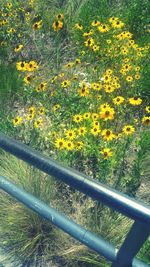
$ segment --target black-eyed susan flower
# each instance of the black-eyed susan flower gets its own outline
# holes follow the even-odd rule
[[[124,126],[122,130],[124,134],[128,135],[132,135],[135,131],[135,128],[131,125],[127,125],[125,126]]]
[[[54,21],[52,26],[54,30],[54,31],[58,32],[59,30],[63,28],[63,22],[59,20],[55,21]]]
[[[76,23],[75,26],[76,29],[83,30],[83,27],[80,23]]]
[[[119,29],[123,27],[124,25],[124,23],[122,21],[118,20],[114,20],[112,23],[112,27],[114,28],[118,28]]]
[[[69,151],[73,150],[75,147],[74,143],[70,140],[67,140],[65,143],[65,148]]]
[[[35,22],[32,26],[33,30],[37,30],[42,28],[42,20]]]
[[[125,99],[123,98],[125,97],[120,96],[116,96],[118,97],[113,98],[113,102],[115,105],[119,105],[123,103]]]
[[[115,87],[109,84],[105,84],[104,87],[105,92],[107,93],[111,93],[115,91]]]
[[[142,119],[142,124],[146,126],[150,126],[150,116],[144,116]]]
[[[25,76],[23,80],[26,84],[30,84],[33,79],[33,76],[32,75],[29,75]]]
[[[31,106],[28,110],[28,113],[31,114],[35,114],[36,113],[36,109],[35,106]]]
[[[69,87],[71,85],[71,81],[67,80],[64,80],[61,84],[62,87],[65,88]]]
[[[104,140],[109,141],[113,140],[115,137],[115,136],[111,130],[109,129],[106,129],[102,130],[101,134]]]
[[[82,115],[78,114],[77,114],[73,116],[73,121],[77,123],[80,123],[83,119]]]
[[[126,81],[131,82],[133,81],[133,77],[131,76],[127,76],[126,79]]]
[[[149,113],[150,113],[150,106],[146,106],[145,109],[146,112]]]
[[[99,152],[103,155],[104,159],[107,159],[113,155],[112,150],[109,148],[105,148]]]
[[[16,66],[17,70],[22,71],[26,71],[26,62],[22,61],[20,61],[16,63]]]
[[[38,63],[37,62],[32,60],[31,62],[30,60],[30,62],[26,64],[26,70],[30,72],[31,70],[31,72],[37,70],[38,68]]]
[[[90,92],[88,87],[87,86],[83,86],[79,89],[78,90],[79,95],[83,97],[88,96]]]
[[[60,13],[57,15],[56,16],[56,20],[63,20],[64,18],[64,14]]]
[[[34,122],[34,127],[36,128],[40,128],[42,126],[43,122],[44,121],[40,118],[35,121]]]
[[[92,117],[93,120],[97,120],[99,118],[99,114],[97,113],[92,113],[91,117]]]
[[[95,127],[91,128],[90,133],[95,136],[98,136],[101,130],[100,130],[99,126],[93,126]]]
[[[52,109],[54,112],[61,108],[60,104],[55,104],[57,105],[54,105]]]
[[[107,102],[102,104],[101,104],[99,108],[102,110],[105,109],[110,108],[110,106]]]
[[[88,38],[84,43],[86,47],[92,47],[93,46],[95,42],[93,38]]]
[[[96,52],[100,50],[100,46],[98,45],[93,45],[92,49],[95,53]]]
[[[75,64],[78,64],[76,65],[81,64],[81,60],[78,58],[76,59],[75,60]]]
[[[65,135],[69,140],[73,140],[76,136],[76,131],[72,129],[68,129],[70,130],[65,131]]]
[[[44,115],[45,113],[45,107],[40,107],[39,111],[38,109],[38,114],[40,115]]]
[[[91,25],[95,27],[100,25],[100,21],[96,20],[93,20],[91,24]]]
[[[101,109],[100,114],[100,118],[105,120],[105,121],[109,120],[113,120],[114,119],[114,115],[115,113],[114,109],[109,107],[110,108],[107,108]]]
[[[22,119],[22,118],[18,116],[14,118],[12,122],[13,122],[14,127],[15,127],[21,124],[23,120]]]
[[[141,104],[142,103],[142,99],[140,97],[134,96],[136,97],[129,98],[129,100],[128,100],[131,105],[135,105],[136,106]]]
[[[14,50],[15,52],[19,52],[23,47],[23,46],[24,45],[20,44],[16,46]]]
[[[134,77],[136,80],[139,80],[141,76],[140,75],[139,73],[136,73]]]
[[[87,130],[87,128],[83,126],[79,128],[78,129],[78,135],[80,136],[84,136],[86,134]]]
[[[33,113],[31,114],[27,114],[26,116],[26,120],[29,121],[33,120],[35,116],[35,114]]]
[[[88,31],[84,33],[83,32],[83,37],[88,37],[92,35],[93,35],[94,31],[92,30],[90,30]]]
[[[75,145],[76,150],[81,150],[82,149],[84,145],[82,141],[77,141],[75,144]]]
[[[108,32],[109,30],[109,26],[105,24],[100,24],[102,25],[98,26],[98,30],[102,33]]]
[[[90,112],[87,112],[83,114],[83,119],[88,120],[90,118],[91,114]]]
[[[65,142],[64,138],[57,138],[55,141],[54,146],[55,144],[55,147],[61,150],[65,148]]]

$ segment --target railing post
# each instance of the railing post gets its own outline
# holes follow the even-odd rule
[[[117,254],[117,259],[112,265],[112,267],[133,267],[132,262],[134,257],[138,252],[148,237],[150,233],[150,225],[147,225],[143,223],[136,221],[135,221],[130,230],[126,238]]]

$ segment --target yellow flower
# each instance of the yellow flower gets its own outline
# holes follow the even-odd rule
[[[98,30],[103,33],[110,31],[109,30],[109,29],[108,25],[104,24],[100,24],[102,25],[98,26]]]
[[[98,83],[91,83],[91,88],[96,91],[100,91],[102,88],[102,84]]]
[[[20,125],[22,122],[22,118],[18,116],[17,117],[13,119],[13,125],[16,126]]]
[[[95,27],[95,26],[99,26],[100,25],[100,21],[96,20],[93,20],[91,24],[91,25]]]
[[[91,36],[94,32],[95,31],[91,30],[89,31],[88,31],[84,33],[83,34],[84,38],[85,37]]]
[[[146,112],[149,113],[150,113],[150,106],[146,106],[145,109]]]
[[[141,76],[140,75],[139,73],[136,73],[134,77],[135,77],[136,80],[139,80]]]
[[[93,45],[92,49],[94,52],[99,51],[100,47],[101,46],[95,45]]]
[[[94,126],[90,131],[92,135],[97,136],[100,132],[100,130],[99,126]]]
[[[62,107],[58,104],[57,104],[53,106],[53,110],[54,112]]]
[[[103,155],[104,159],[107,159],[112,156],[113,153],[112,153],[111,149],[107,148],[106,148],[101,151],[99,152]]]
[[[29,113],[31,114],[35,114],[36,110],[37,109],[33,106],[31,106],[28,110]]]
[[[103,76],[103,79],[105,83],[109,83],[111,80],[112,79],[110,75],[107,74]]]
[[[30,114],[26,116],[26,118],[28,121],[33,119],[35,115],[33,114],[35,113],[31,114]]]
[[[97,120],[99,118],[99,114],[97,113],[92,113],[91,117],[92,117],[93,120]]]
[[[69,139],[72,140],[76,137],[76,133],[75,130],[72,130],[70,129],[65,132],[65,136]]]
[[[77,150],[81,150],[83,147],[83,142],[82,141],[78,141],[75,143],[75,147]]]
[[[78,135],[80,136],[84,136],[85,135],[87,131],[86,127],[82,127],[78,128]]]
[[[75,61],[75,64],[81,64],[81,61],[78,57]]]
[[[47,83],[46,82],[42,82],[41,85],[40,83],[36,89],[37,92],[45,91],[46,89]]]
[[[119,105],[124,102],[124,98],[122,96],[118,96],[113,99],[113,103],[116,105]]]
[[[37,22],[35,22],[32,26],[32,27],[34,30],[38,30],[38,29],[42,28],[42,20],[41,20]]]
[[[58,32],[59,30],[63,28],[63,22],[59,20],[55,21],[54,21],[52,26],[54,30],[54,31]]]
[[[142,99],[138,97],[131,97],[133,98],[129,98],[129,103],[132,105],[140,105],[142,103]]]
[[[89,38],[84,42],[85,46],[90,47],[92,47],[94,44],[94,39],[93,38]]]
[[[65,144],[65,148],[68,150],[72,150],[76,147],[75,146],[73,142],[69,140],[70,141],[66,141]]]
[[[109,107],[110,108],[105,108],[100,111],[100,118],[104,119],[105,121],[109,120],[113,120],[114,119],[114,115],[115,113],[114,109]]]
[[[116,88],[111,85],[107,84],[103,86],[105,87],[104,88],[105,92],[110,93],[114,92],[115,89]]]
[[[112,23],[112,27],[114,28],[118,28],[119,29],[123,27],[124,25],[124,23],[122,21],[118,20],[114,20]]]
[[[83,114],[83,118],[86,120],[90,118],[91,115],[90,112],[87,112]]]
[[[101,133],[102,136],[104,140],[109,141],[113,140],[114,137],[115,139],[115,136],[112,131],[108,129],[104,129]]]
[[[109,17],[109,22],[112,23],[119,20],[118,19],[117,17],[111,17],[110,19]]]
[[[45,114],[45,107],[41,107],[38,112],[38,114],[43,115]]]
[[[79,114],[77,114],[73,116],[73,121],[77,123],[81,122],[83,119],[83,117]]]
[[[30,72],[37,70],[38,69],[38,65],[37,62],[33,61],[30,61],[30,62],[26,64],[26,70],[28,71],[32,71]]]
[[[61,13],[57,15],[56,18],[58,20],[63,20],[64,19],[64,15]]]
[[[68,80],[64,80],[61,84],[62,87],[65,88],[69,87],[71,84],[72,83]]]
[[[33,76],[29,75],[28,75],[23,78],[25,79],[23,79],[26,84],[30,84],[33,78]]]
[[[128,82],[132,82],[133,81],[133,77],[131,76],[127,76],[126,79]]]
[[[135,132],[135,128],[134,127],[130,125],[125,125],[127,126],[124,126],[122,130],[124,134],[129,135],[130,135]]]
[[[21,44],[19,45],[17,45],[14,50],[15,52],[19,52],[23,47],[23,45]]]
[[[78,91],[79,95],[84,97],[85,96],[89,95],[89,88],[87,86],[83,85],[82,86]]]
[[[38,118],[35,122],[34,120],[34,127],[37,128],[38,128],[42,125],[43,121],[40,117],[39,120]]]
[[[62,149],[64,149],[65,145],[65,140],[62,138],[57,138],[55,141],[55,147],[61,150]]]
[[[142,124],[146,126],[150,126],[150,116],[144,116],[142,119]]]
[[[104,103],[100,105],[100,109],[103,109],[101,110],[105,109],[110,108],[110,105],[108,103]]]
[[[26,69],[26,63],[23,61],[19,61],[21,62],[17,62],[16,65],[17,70],[21,71],[25,71]]]
[[[75,26],[76,29],[83,30],[83,27],[80,23],[76,23]]]

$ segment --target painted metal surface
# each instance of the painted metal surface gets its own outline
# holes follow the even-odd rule
[[[117,258],[117,250],[113,245],[106,241],[102,238],[97,236],[76,223],[49,206],[24,190],[20,188],[6,178],[2,176],[0,176],[0,188],[15,198],[22,203],[27,207],[31,209],[47,220],[67,233],[79,241],[106,258],[108,260],[112,262],[115,262]],[[133,259],[133,264],[130,266],[135,267],[149,267],[148,265],[137,259]],[[123,267],[123,265],[119,265],[119,267]]]
[[[46,156],[35,150],[19,142],[7,137],[3,134],[0,134],[0,147],[6,151],[25,161],[26,162],[35,167],[50,175],[51,175],[74,188],[82,192],[96,200],[105,204],[110,207],[135,220],[138,220],[144,223],[150,223],[150,207],[147,205],[113,189],[99,182],[95,181],[95,180],[80,173],[71,168],[67,168]]]

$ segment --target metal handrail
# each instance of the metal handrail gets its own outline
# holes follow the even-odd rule
[[[84,175],[76,171],[71,168],[67,168],[62,165],[38,152],[23,144],[8,137],[3,134],[0,134],[0,147],[6,151],[14,155],[32,165],[48,174],[52,175],[57,178],[61,180],[72,187],[84,193],[114,209],[127,216],[135,220],[135,222],[132,227],[127,236],[115,259],[110,259],[113,263],[112,267],[145,266],[149,266],[142,263],[137,260],[133,260],[133,258],[137,253],[149,235],[150,233],[150,208],[149,206],[131,198],[101,183],[97,182],[91,178]],[[98,252],[95,248],[99,246],[98,245],[93,249]],[[103,243],[105,250],[106,251],[106,247]],[[135,237],[139,234],[138,238]],[[104,256],[109,259],[106,255]],[[83,243],[83,239],[81,242]]]

